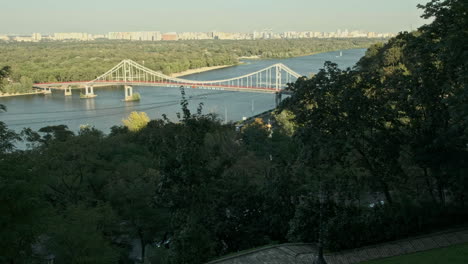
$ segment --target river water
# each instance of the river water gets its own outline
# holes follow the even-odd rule
[[[81,125],[89,125],[108,133],[113,125],[122,125],[122,121],[131,111],[142,111],[147,113],[151,119],[160,118],[164,113],[173,121],[178,121],[176,113],[182,112],[180,106],[181,94],[179,88],[161,87],[134,87],[133,91],[141,94],[141,102],[123,102],[124,92],[123,87],[107,87],[105,88],[95,88],[94,91],[98,96],[92,99],[80,99],[78,91],[74,90],[72,97],[65,97],[62,91],[55,91],[50,95],[36,95],[0,98],[0,103],[7,106],[8,112],[0,114],[0,120],[6,123],[9,128],[19,132],[25,127],[29,127],[35,130],[45,126],[64,124],[74,131],[78,131]],[[271,94],[225,91],[217,91],[194,89],[185,89],[186,97],[189,101],[189,108],[195,112],[199,103],[203,102],[203,113],[216,113],[222,121],[234,121],[264,112],[275,107],[275,95]],[[365,49],[342,50],[342,57],[339,51],[286,59],[244,60],[245,64],[186,76],[181,78],[195,80],[212,80],[225,79],[242,75],[259,70],[276,63],[282,63],[297,72],[306,76],[318,72],[326,60],[337,63],[341,68],[351,67],[365,54]]]

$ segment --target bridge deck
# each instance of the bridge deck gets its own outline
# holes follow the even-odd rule
[[[177,88],[183,86],[186,88],[198,89],[215,90],[237,91],[242,92],[272,93],[277,93],[278,91],[282,91],[282,89],[278,90],[274,88],[265,87],[247,86],[224,85],[216,84],[207,84],[199,83],[201,84],[185,83],[159,82],[137,81],[129,81],[125,82],[117,81],[104,81],[96,82],[91,84],[83,81],[84,82],[71,82],[49,83],[38,83],[33,85],[34,88],[43,89],[49,88],[55,90],[64,90],[70,86],[71,86],[71,89],[83,89],[87,85],[91,85],[94,87],[123,86],[123,85],[138,86],[172,87]]]
[[[185,87],[190,88],[235,91],[247,92],[274,93],[282,92],[289,82],[297,80],[301,75],[293,71],[286,66],[280,63],[272,65],[263,69],[240,76],[232,78],[219,80],[191,80],[172,77],[145,67],[129,59],[122,61],[104,74],[91,81],[73,82],[39,83],[32,86],[39,89],[52,89],[63,90],[83,88],[87,86],[96,87],[121,85],[138,86]],[[91,94],[93,93],[91,88]]]

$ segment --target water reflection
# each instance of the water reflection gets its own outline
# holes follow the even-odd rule
[[[85,103],[84,108],[89,111],[93,110],[94,112],[95,108],[95,98],[90,98],[86,99],[83,99],[83,100]]]

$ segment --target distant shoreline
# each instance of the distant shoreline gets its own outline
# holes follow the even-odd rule
[[[21,96],[30,95],[44,94],[44,91],[34,91],[36,92],[20,93],[0,93],[0,98],[9,97]]]
[[[253,55],[251,56],[244,56],[237,58],[240,59],[252,59],[250,60],[259,59],[264,59],[259,55]]]
[[[181,72],[169,74],[170,77],[176,78],[194,74],[206,72],[220,69],[227,68],[240,65],[246,63],[241,61],[239,63],[228,65],[223,65],[204,67],[193,69],[186,70]],[[35,91],[37,92],[21,93],[16,93],[12,94],[6,93],[0,94],[0,98],[8,97],[21,96],[31,95],[44,94],[44,91]],[[253,55],[251,56],[246,56],[238,57],[239,60],[243,59],[250,60],[259,60],[257,59],[266,60],[271,60],[279,58],[264,58],[259,55]],[[335,51],[321,52],[315,52],[308,54],[299,56],[287,57],[288,58],[293,58],[309,56],[318,54],[323,53],[336,52],[340,50],[333,50]]]

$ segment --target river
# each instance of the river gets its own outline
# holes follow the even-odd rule
[[[74,131],[78,131],[81,125],[89,125],[108,133],[113,125],[122,125],[122,121],[131,111],[145,111],[151,119],[160,118],[165,113],[172,121],[178,121],[176,112],[181,112],[180,103],[181,96],[179,88],[157,87],[134,87],[134,92],[141,93],[141,102],[123,102],[124,92],[122,87],[109,87],[107,88],[95,88],[95,92],[98,96],[92,99],[80,99],[78,91],[74,91],[72,97],[65,97],[62,91],[55,91],[50,95],[36,95],[0,98],[0,103],[7,106],[8,112],[0,114],[0,120],[6,123],[9,128],[19,132],[25,127],[29,127],[35,130],[45,126],[64,124]],[[189,88],[185,90],[190,110],[195,111],[200,102],[204,102],[203,113],[216,113],[221,120],[234,121],[264,112],[275,107],[275,94],[250,93],[227,91],[216,91],[193,89]],[[184,76],[183,79],[200,80],[214,80],[230,78],[256,71],[276,63],[282,63],[297,72],[306,76],[317,72],[322,68],[325,61],[332,61],[338,64],[341,68],[351,67],[365,54],[365,49],[343,50],[341,57],[339,51],[285,59],[247,60],[241,65],[200,73]]]

